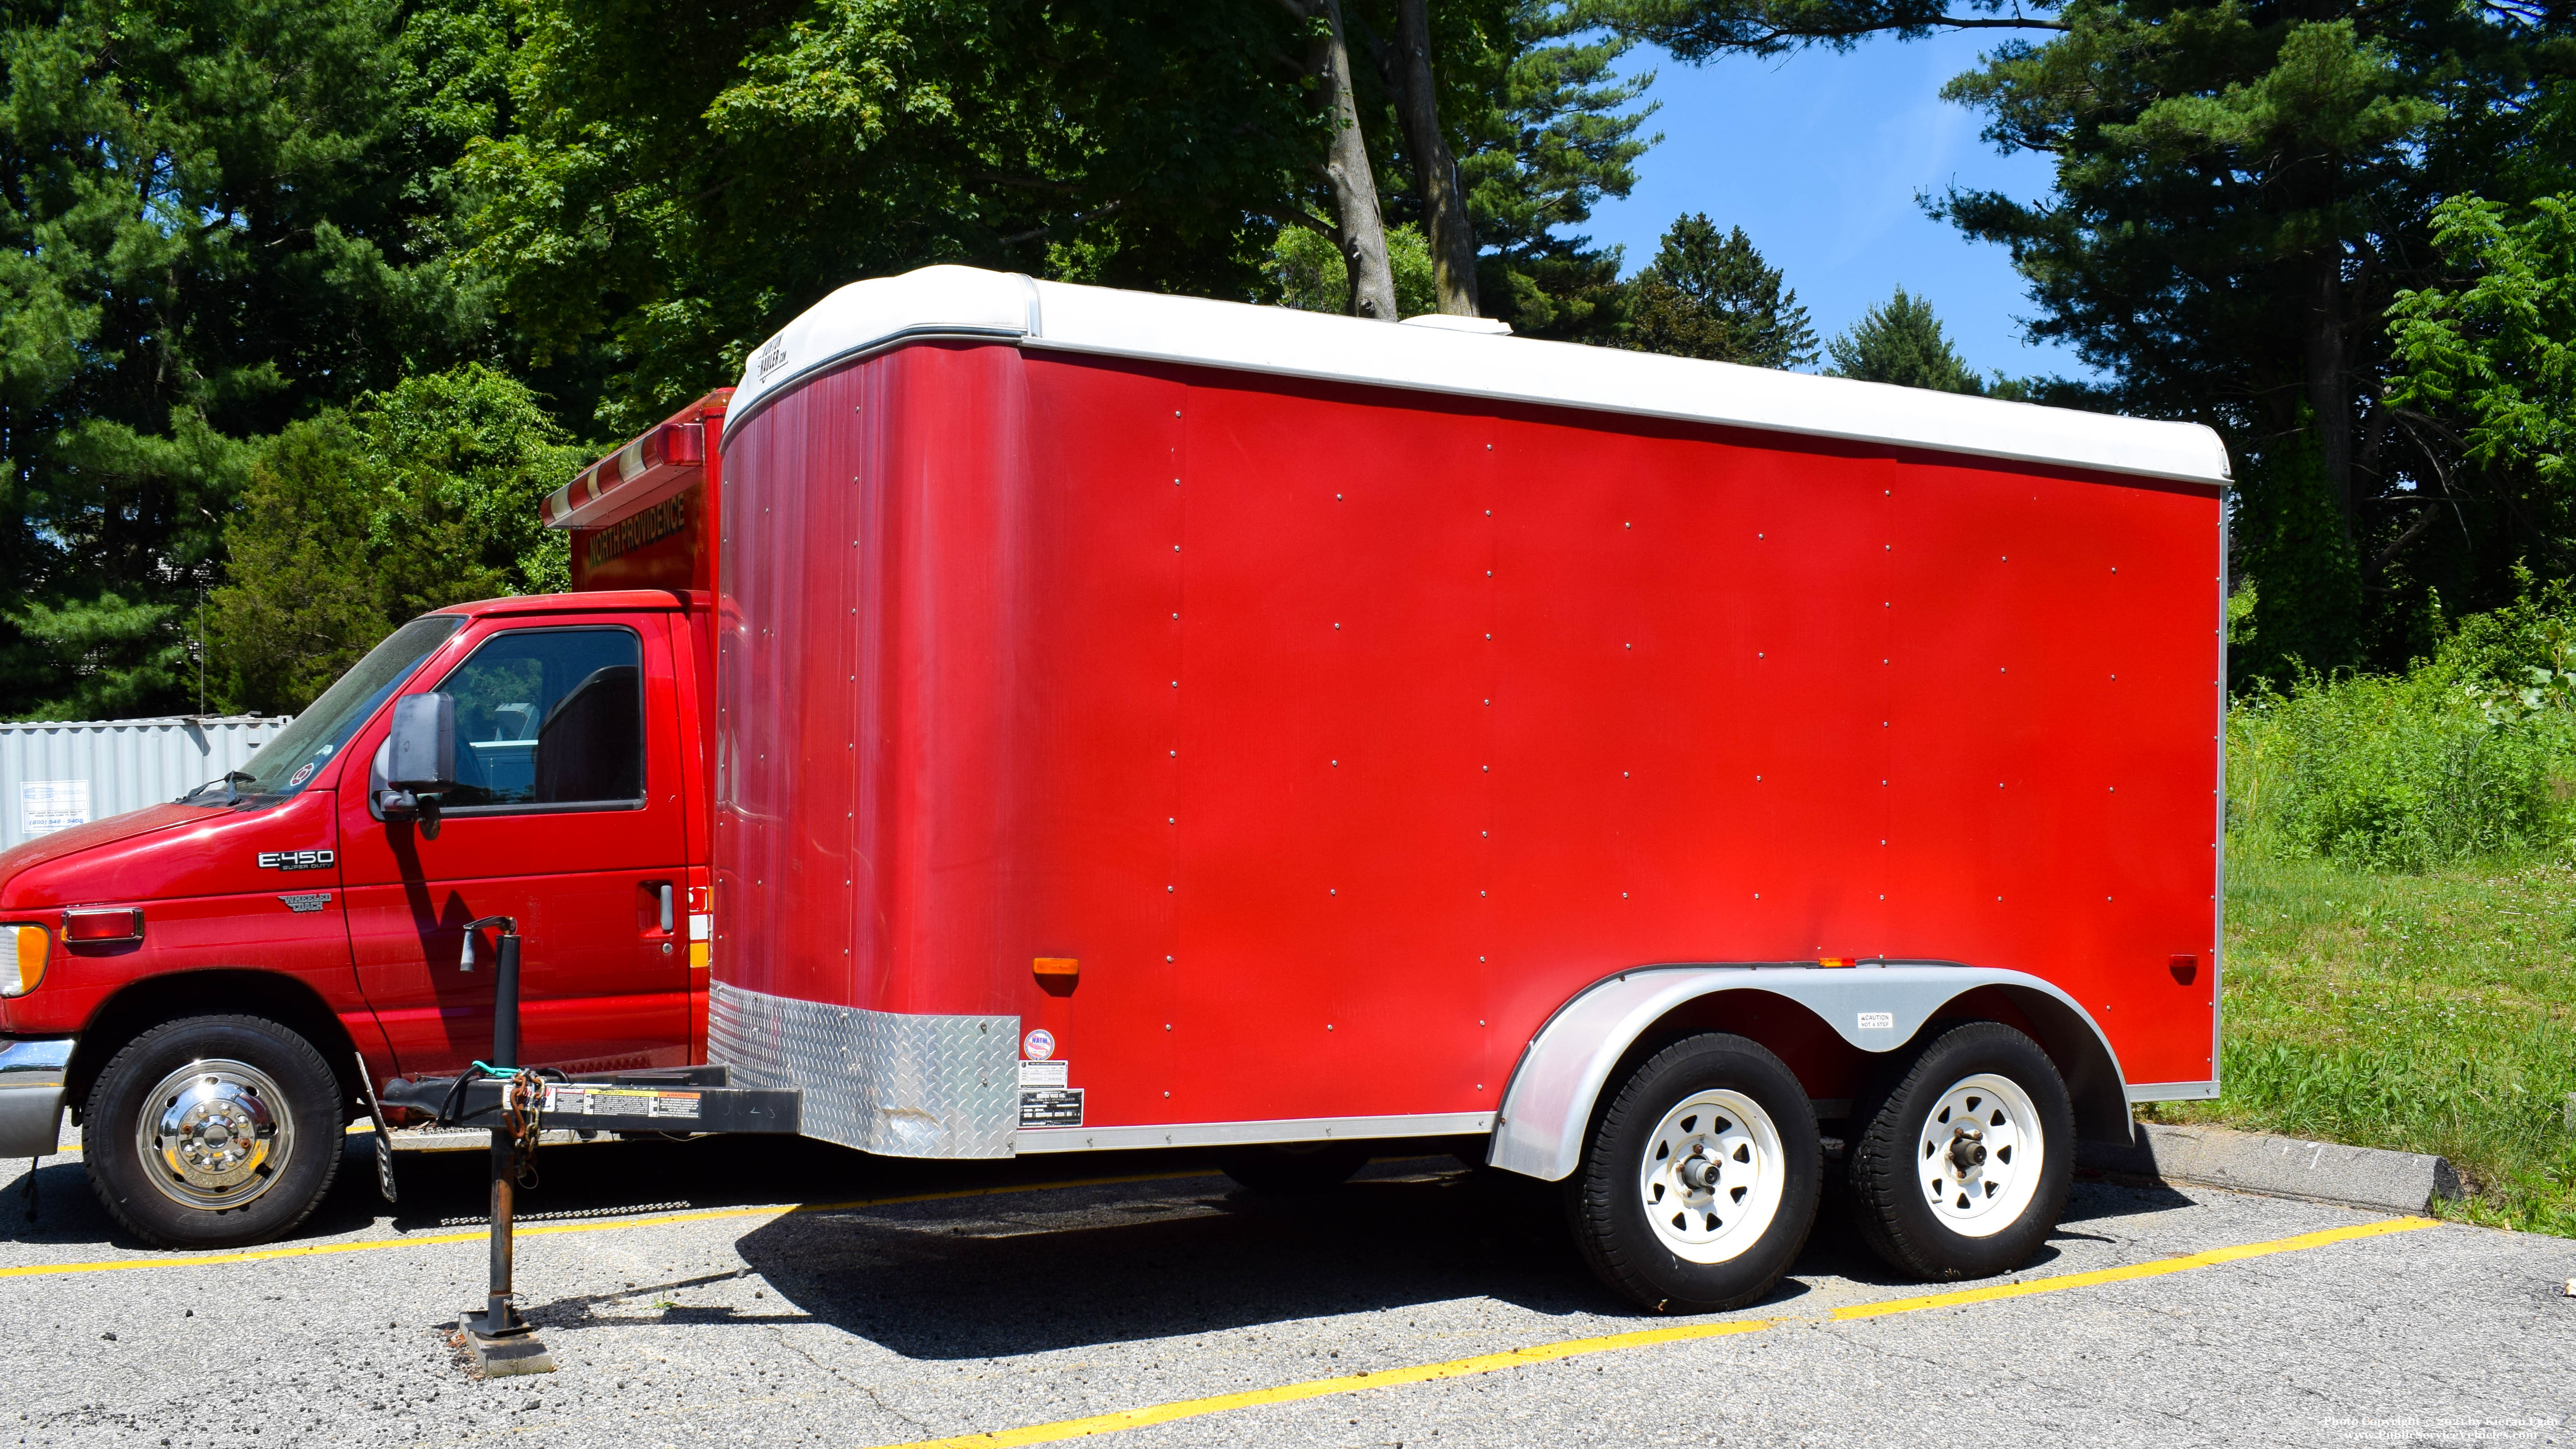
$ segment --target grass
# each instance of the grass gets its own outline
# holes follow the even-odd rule
[[[2576,863],[2461,864],[2408,875],[2335,862],[2235,850],[2230,860],[2221,1100],[2158,1106],[2154,1121],[2199,1121],[2361,1145],[2442,1154],[2461,1170],[2472,1192],[2450,1215],[2488,1224],[2576,1237],[2576,1141],[2565,1106],[2576,1075]]]

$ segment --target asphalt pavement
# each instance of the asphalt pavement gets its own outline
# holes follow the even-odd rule
[[[360,1138],[323,1210],[292,1240],[234,1254],[157,1254],[122,1237],[88,1193],[77,1154],[45,1161],[35,1222],[23,1219],[23,1162],[0,1180],[0,1326],[9,1348],[0,1444],[208,1446],[509,1444],[579,1446],[1030,1444],[1085,1438],[1119,1449],[1215,1444],[1346,1446],[2237,1444],[2576,1444],[2576,1242],[2225,1192],[2085,1180],[2041,1257],[2010,1278],[1929,1288],[1887,1274],[1829,1218],[1769,1302],[1715,1318],[1656,1318],[1623,1311],[1579,1265],[1547,1189],[1412,1148],[1336,1192],[1290,1201],[1251,1197],[1191,1156],[1145,1154],[965,1164],[892,1163],[801,1141],[736,1138],[548,1148],[518,1244],[520,1295],[560,1366],[551,1376],[474,1380],[449,1335],[485,1282],[483,1154],[402,1154],[400,1208],[382,1203]]]

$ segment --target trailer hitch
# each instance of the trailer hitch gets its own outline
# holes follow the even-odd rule
[[[553,1371],[556,1365],[514,1303],[513,1214],[516,1187],[533,1186],[532,1159],[543,1130],[553,1126],[587,1138],[603,1131],[625,1136],[715,1133],[798,1134],[803,1094],[796,1088],[732,1085],[728,1068],[719,1064],[628,1070],[571,1078],[558,1071],[520,1066],[520,939],[515,920],[495,915],[468,922],[459,969],[473,971],[483,960],[475,939],[481,930],[497,929],[494,1041],[490,1059],[451,1077],[392,1078],[381,1092],[381,1104],[431,1116],[439,1125],[487,1125],[491,1133],[490,1283],[484,1304],[461,1314],[454,1345],[468,1349],[486,1377]]]

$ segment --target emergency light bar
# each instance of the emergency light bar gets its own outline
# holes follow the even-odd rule
[[[720,389],[646,431],[622,448],[578,473],[568,485],[547,496],[539,506],[544,526],[559,528],[590,526],[592,519],[613,509],[641,507],[680,491],[707,460],[706,423],[712,413],[718,420],[731,391]]]

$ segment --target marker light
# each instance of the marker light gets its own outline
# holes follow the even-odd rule
[[[41,983],[48,959],[49,939],[45,928],[35,925],[8,925],[0,928],[0,957],[0,998],[13,998],[25,995]]]
[[[140,940],[143,933],[143,914],[139,908],[74,908],[63,912],[63,933],[66,944],[89,944],[120,943]]]

